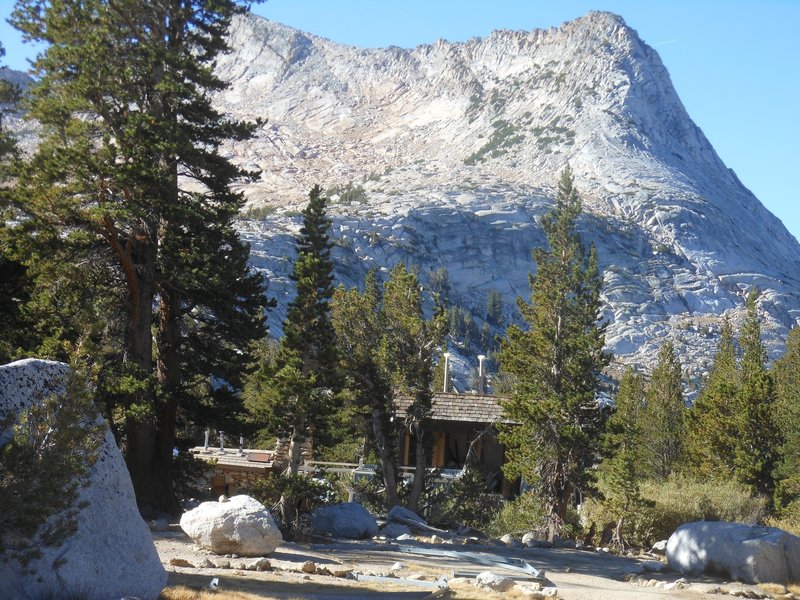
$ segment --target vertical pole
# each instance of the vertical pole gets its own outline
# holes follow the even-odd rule
[[[444,367],[443,372],[444,370],[443,381],[443,392],[446,393],[448,392],[449,382],[449,360],[452,353],[446,352],[443,354],[444,360]]]
[[[487,357],[484,355],[480,355],[477,357],[479,361],[478,382],[478,393],[482,395],[486,394],[485,389],[486,378],[484,362]]]

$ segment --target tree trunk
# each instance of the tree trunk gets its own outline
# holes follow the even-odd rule
[[[293,428],[290,440],[288,452],[288,464],[284,474],[291,476],[296,476],[299,472],[302,455],[301,451],[302,447],[304,428],[300,425]],[[297,511],[297,501],[295,497],[289,493],[284,493],[281,497],[279,503],[282,520],[287,532],[291,532],[296,527]]]
[[[172,514],[178,514],[180,507],[172,486],[172,466],[176,432],[177,400],[181,388],[182,376],[180,353],[181,345],[180,316],[181,294],[173,290],[162,290],[159,312],[159,328],[157,338],[157,356],[156,373],[160,391],[155,413],[155,453],[153,459],[152,483],[156,502],[159,509]]]
[[[155,291],[154,277],[155,265],[155,249],[146,242],[131,242],[119,256],[126,277],[129,299],[129,316],[127,325],[124,361],[134,367],[135,374],[140,380],[141,388],[131,393],[126,400],[127,412],[125,424],[126,441],[125,448],[125,458],[140,511],[147,512],[157,509],[152,481],[152,463],[155,453],[154,426],[155,397],[150,379],[153,369],[152,308]]]
[[[391,458],[390,443],[384,430],[384,423],[382,417],[382,412],[380,408],[374,407],[372,411],[372,421],[375,443],[380,462],[387,494],[387,502],[390,509],[395,506],[400,504],[397,489],[397,482],[395,470],[395,465]]]
[[[424,489],[426,471],[427,467],[424,434],[424,428],[418,422],[413,431],[416,441],[416,461],[414,477],[412,487],[408,501],[408,508],[417,513],[419,509],[419,502]]]

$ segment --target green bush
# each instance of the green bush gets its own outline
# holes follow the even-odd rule
[[[16,420],[11,415],[0,423],[0,432],[4,441],[0,449],[0,560],[14,559],[24,564],[39,556],[41,547],[58,546],[76,530],[78,513],[85,506],[77,500],[82,486],[88,485],[91,467],[97,459],[105,431],[96,421],[96,410],[80,375],[70,372],[65,393],[44,398],[23,411]]]
[[[771,526],[780,528],[796,535],[800,535],[800,500],[795,500],[782,509],[776,516],[768,519],[767,524]]]
[[[651,481],[641,482],[641,496],[646,502],[634,513],[625,515],[624,534],[627,542],[640,547],[648,546],[659,540],[666,539],[682,524],[695,521],[726,521],[746,523],[765,523],[768,504],[765,498],[753,497],[746,486],[730,481],[701,481],[690,478],[677,476],[661,482]],[[592,499],[584,504],[584,517],[586,521],[595,523],[599,529],[616,519],[602,502]]]
[[[496,538],[508,533],[520,536],[529,531],[543,530],[547,521],[546,517],[547,513],[540,499],[532,493],[528,492],[511,501],[507,501],[489,525],[486,532]]]
[[[478,468],[469,468],[451,484],[449,491],[445,491],[442,498],[431,506],[427,516],[429,522],[437,526],[451,528],[458,525],[470,527],[484,531],[498,515],[503,505],[503,498],[499,494],[487,492],[486,487],[486,475]]]

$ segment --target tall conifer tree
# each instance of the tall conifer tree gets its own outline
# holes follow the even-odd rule
[[[177,507],[171,487],[171,465],[177,415],[185,398],[188,410],[232,396],[249,342],[263,330],[263,290],[258,276],[246,272],[246,251],[231,224],[244,200],[229,187],[243,173],[217,152],[226,139],[244,140],[253,128],[225,118],[211,106],[211,94],[225,86],[212,72],[215,57],[226,49],[224,35],[232,15],[244,8],[234,0],[186,2],[171,0],[147,5],[131,0],[41,3],[37,0],[18,0],[13,20],[28,38],[48,44],[34,64],[37,79],[29,111],[43,126],[42,140],[23,181],[29,200],[18,207],[38,226],[56,228],[55,240],[78,241],[115,261],[121,291],[123,377],[115,384],[117,407],[125,413],[124,442],[127,463],[141,509],[176,511]]]
[[[754,491],[771,497],[774,490],[773,470],[777,462],[777,452],[780,445],[780,432],[775,421],[775,393],[772,378],[766,367],[767,356],[761,337],[761,331],[757,308],[758,291],[754,289],[748,294],[746,305],[746,315],[740,338],[740,344],[743,352],[739,370],[739,385],[736,400],[734,448],[734,477],[740,482],[750,486]]]
[[[723,323],[721,335],[711,370],[691,408],[687,413],[687,441],[688,467],[700,476],[706,478],[712,477],[727,478],[733,476],[734,462],[734,442],[736,434],[734,419],[736,394],[738,377],[736,355],[731,322],[726,318]]]
[[[296,286],[296,294],[289,306],[283,326],[284,332],[274,364],[265,366],[257,377],[262,383],[252,386],[258,397],[249,399],[259,413],[266,415],[266,426],[272,433],[289,439],[289,453],[286,475],[297,476],[302,459],[302,447],[310,435],[316,443],[327,438],[335,397],[340,384],[337,369],[336,338],[330,315],[330,302],[333,295],[333,266],[330,256],[332,245],[329,235],[331,222],[326,213],[327,200],[318,185],[310,191],[308,204],[302,212],[303,225],[296,240],[296,256],[290,277]],[[295,499],[289,490],[281,499],[282,518],[286,527],[293,527],[296,520]]]
[[[426,451],[429,445],[427,428],[432,407],[434,358],[437,354],[447,326],[443,308],[438,303],[432,319],[424,319],[423,302],[419,280],[415,274],[407,270],[404,264],[400,263],[392,269],[383,291],[383,324],[385,331],[380,343],[380,359],[384,367],[389,373],[396,392],[409,396],[412,402],[404,418],[404,424],[414,440],[415,475],[407,504],[411,510],[416,511],[424,488],[427,465]]]
[[[775,471],[776,482],[775,503],[777,508],[784,509],[793,503],[797,506],[800,499],[800,472],[797,467],[800,463],[800,391],[800,328],[796,327],[789,332],[785,354],[773,366],[772,373],[775,381],[776,401],[776,421],[780,431],[782,441],[779,451],[778,464]]]
[[[644,502],[641,496],[639,483],[643,477],[642,460],[642,444],[643,440],[642,415],[645,405],[646,389],[644,377],[629,367],[623,374],[615,400],[615,409],[608,422],[604,438],[604,457],[603,469],[608,490],[606,502],[611,512],[617,519],[616,540],[621,549],[625,547],[625,519],[635,515]]]
[[[519,424],[502,431],[500,438],[507,449],[506,474],[511,477],[522,476],[546,502],[549,513],[551,536],[562,525],[574,493],[586,490],[592,478],[591,469],[599,453],[600,438],[606,418],[596,402],[600,372],[611,358],[604,352],[604,326],[598,324],[602,278],[594,246],[587,252],[576,229],[577,220],[581,212],[581,201],[575,188],[571,171],[567,167],[560,177],[555,208],[541,220],[550,247],[533,251],[537,272],[529,277],[532,292],[530,305],[518,298],[519,309],[528,326],[526,331],[514,325],[508,328],[500,353],[500,369],[512,379],[513,393],[503,407],[507,418]]]
[[[675,354],[673,344],[667,340],[660,348],[656,365],[647,388],[646,399],[640,418],[642,454],[646,475],[658,479],[665,479],[677,467],[683,453],[684,423],[686,409],[684,404],[681,380],[681,365]]]

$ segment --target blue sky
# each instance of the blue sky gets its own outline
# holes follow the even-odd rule
[[[797,145],[800,141],[800,45],[796,40],[800,17],[800,0],[400,0],[271,0],[254,8],[257,14],[342,43],[367,47],[399,46],[410,47],[440,39],[463,41],[501,28],[523,30],[555,26],[594,10],[607,10],[621,15],[640,37],[658,51],[690,116],[705,133],[726,165],[735,171],[743,183],[800,239],[800,195],[792,174],[799,167]],[[18,34],[4,23],[0,24],[0,37],[7,49],[6,64],[24,70],[31,48],[19,45]],[[0,0],[0,17],[5,20],[13,4],[12,0]]]

